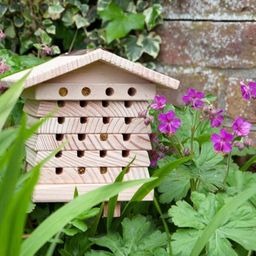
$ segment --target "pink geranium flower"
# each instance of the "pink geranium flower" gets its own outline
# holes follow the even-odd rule
[[[242,97],[246,100],[250,100],[252,98],[256,98],[256,82],[255,82],[252,81],[247,84],[246,84],[243,82],[240,83],[240,88],[242,95]]]
[[[233,123],[232,127],[235,135],[243,137],[248,135],[250,133],[251,125],[252,127],[251,123],[248,122],[243,119],[244,118],[238,117],[238,119],[237,117]]]
[[[232,151],[232,147],[233,135],[229,133],[224,129],[221,129],[220,132],[220,134],[212,134],[211,139],[211,140],[213,143],[215,151],[224,153],[228,153]]]
[[[223,114],[224,110],[222,109],[218,110],[213,110],[210,112],[210,116],[209,116],[211,124],[211,127],[220,127],[222,124],[224,120],[224,116]]]
[[[4,61],[0,61],[0,74],[2,74],[9,70],[11,68],[9,66],[4,63]]]
[[[168,111],[170,112],[164,113],[159,114],[158,119],[160,122],[160,123],[158,127],[159,131],[166,134],[170,134],[168,135],[175,133],[177,130],[181,125],[181,121],[180,119],[176,117],[175,113],[172,111]]]
[[[194,108],[199,109],[203,107],[204,105],[204,103],[202,99],[205,97],[204,93],[193,88],[189,88],[187,91],[186,95],[184,95],[182,99],[185,104],[188,105],[192,106]]]
[[[167,101],[165,96],[157,95],[154,98],[154,100],[152,104],[151,103],[151,108],[156,110],[160,110],[164,108],[166,105],[166,103]]]

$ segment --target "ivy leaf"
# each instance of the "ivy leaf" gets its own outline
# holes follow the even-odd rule
[[[2,18],[8,9],[8,6],[5,4],[0,3],[0,18]]]
[[[90,23],[86,20],[88,19],[86,19],[79,14],[78,14],[73,17],[73,18],[75,22],[77,29],[84,27],[87,27],[89,24]]]
[[[59,19],[61,14],[65,9],[59,2],[57,2],[54,4],[49,6],[48,9],[48,13],[47,13],[51,19],[52,18],[54,20],[55,20]]]
[[[55,35],[56,33],[56,26],[55,25],[51,25],[46,27],[46,31],[47,33]]]
[[[137,44],[137,37],[133,35],[130,35],[129,37],[124,40],[124,47],[127,58],[132,61],[136,61],[140,58],[143,53],[143,48]]]
[[[175,255],[189,256],[194,245],[204,229],[209,224],[211,220],[228,199],[225,195],[219,194],[216,195],[211,193],[205,195],[197,192],[193,192],[191,198],[194,208],[185,201],[179,201],[176,205],[172,206],[168,213],[175,225],[180,228],[172,235],[172,248]],[[213,235],[210,239],[206,247],[206,255],[212,256],[223,255],[237,255],[237,254],[232,247],[230,240],[234,241],[242,246],[247,250],[256,250],[256,238],[254,234],[256,231],[256,209],[247,203],[239,207],[237,210],[221,227],[217,228]],[[185,245],[187,246],[181,246],[181,244]]]
[[[124,12],[119,6],[114,3],[110,3],[104,10],[99,11],[99,14],[103,21],[108,23],[106,27],[106,37],[107,43],[109,43],[116,39],[122,38],[123,37],[127,35],[131,30],[138,29],[143,29],[144,25],[144,15],[140,14],[130,13],[124,13]]]
[[[49,45],[51,43],[52,39],[43,29],[40,28],[36,30],[35,33],[36,36],[39,36],[43,44],[45,44]]]
[[[137,44],[143,48],[143,51],[154,58],[156,58],[157,57],[160,50],[160,46],[161,40],[160,36],[157,35],[153,32],[152,32],[147,35],[141,35],[139,36]]]
[[[136,216],[132,219],[125,218],[122,222],[122,227],[123,229],[122,236],[118,233],[111,233],[99,238],[95,238],[91,239],[94,243],[100,246],[108,248],[115,256],[133,255],[136,256],[143,255],[154,256],[156,251],[163,247],[167,246],[166,234],[162,233],[158,230],[155,229],[151,222],[146,219],[146,217],[140,216]],[[90,256],[94,255],[90,253],[85,256],[91,255]]]
[[[153,4],[153,5],[146,9],[145,9],[143,13],[145,17],[145,22],[147,26],[148,30],[152,30],[158,23],[159,25],[159,19],[161,19],[162,7],[160,4]]]

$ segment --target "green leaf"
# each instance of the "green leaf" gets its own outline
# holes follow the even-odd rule
[[[46,27],[46,31],[47,33],[55,35],[56,33],[56,26],[55,25],[51,25]]]
[[[154,255],[153,252],[157,249],[162,247],[166,247],[167,243],[166,238],[166,234],[159,231],[155,229],[151,222],[142,216],[136,216],[131,219],[125,218],[122,222],[122,229],[123,227],[122,237],[117,233],[111,233],[105,236],[98,238],[92,238],[91,240],[96,244],[103,247],[107,247],[115,256],[132,255],[136,256],[143,255]],[[85,254],[86,256],[91,254]]]
[[[161,19],[162,7],[160,4],[153,4],[153,5],[146,9],[145,9],[143,13],[145,17],[145,22],[147,26],[148,30],[152,30],[155,26],[159,24],[159,19]]]
[[[81,213],[106,200],[123,190],[146,182],[150,182],[152,179],[142,180],[137,180],[120,183],[111,184],[87,193],[76,198],[71,202],[56,211],[41,224],[38,228],[34,230],[30,237],[23,242],[22,247],[21,256],[32,256],[52,237],[59,231],[68,223]]]
[[[39,36],[43,44],[49,45],[51,43],[52,39],[43,29],[40,28],[36,30],[34,34],[37,36]]]
[[[56,20],[60,18],[61,13],[65,10],[60,3],[61,2],[57,2],[54,4],[49,6],[48,9],[48,13],[49,17],[53,19],[54,20]]]
[[[123,47],[124,47],[127,58],[132,61],[136,61],[142,56],[143,52],[143,47],[139,46],[137,43],[137,37],[133,35],[129,35],[124,41]]]
[[[2,18],[5,14],[8,9],[8,6],[6,4],[0,3],[0,18]]]
[[[210,194],[205,195],[197,192],[193,192],[191,197],[194,207],[184,201],[177,202],[176,206],[172,206],[168,213],[171,217],[175,225],[179,227],[172,237],[172,248],[175,255],[180,254],[184,256],[198,256],[205,246],[206,248],[207,255],[215,256],[220,255],[237,255],[229,241],[232,240],[239,244],[248,250],[256,250],[256,237],[252,235],[256,230],[256,209],[246,202],[251,197],[256,194],[256,190],[255,186],[247,189],[234,197],[228,197],[224,194]],[[181,248],[180,244],[187,244]]]
[[[16,34],[16,31],[13,23],[10,24],[10,25],[5,28],[5,33],[7,37],[11,38],[15,38]]]
[[[85,222],[81,220],[77,219],[76,219],[72,221],[71,220],[71,224],[75,227],[84,232],[88,229],[88,228]]]
[[[86,20],[88,19],[86,19],[79,14],[76,14],[73,18],[75,22],[77,29],[79,29],[83,27],[86,27],[91,24]]]
[[[0,156],[2,156],[13,142],[16,138],[17,134],[17,129],[11,128],[8,129],[0,132]]]

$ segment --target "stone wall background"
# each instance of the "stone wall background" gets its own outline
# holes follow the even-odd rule
[[[242,99],[240,92],[240,80],[256,80],[256,0],[165,0],[164,21],[158,30],[162,38],[162,43],[160,55],[158,59],[157,69],[181,81],[181,87],[179,91],[162,90],[161,92],[168,96],[175,104],[181,104],[181,95],[185,92],[188,87],[196,87],[212,93],[218,96],[218,107],[226,109],[228,116],[231,118],[241,115],[252,122],[256,123],[256,100],[250,104]]]

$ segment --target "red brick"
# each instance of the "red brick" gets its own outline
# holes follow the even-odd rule
[[[186,66],[192,65],[208,67],[227,68],[251,68],[256,66],[256,23],[246,22],[239,22],[235,23],[227,22],[190,22],[178,21],[170,22],[164,22],[158,31],[162,39],[162,43],[159,61],[164,64]]]

